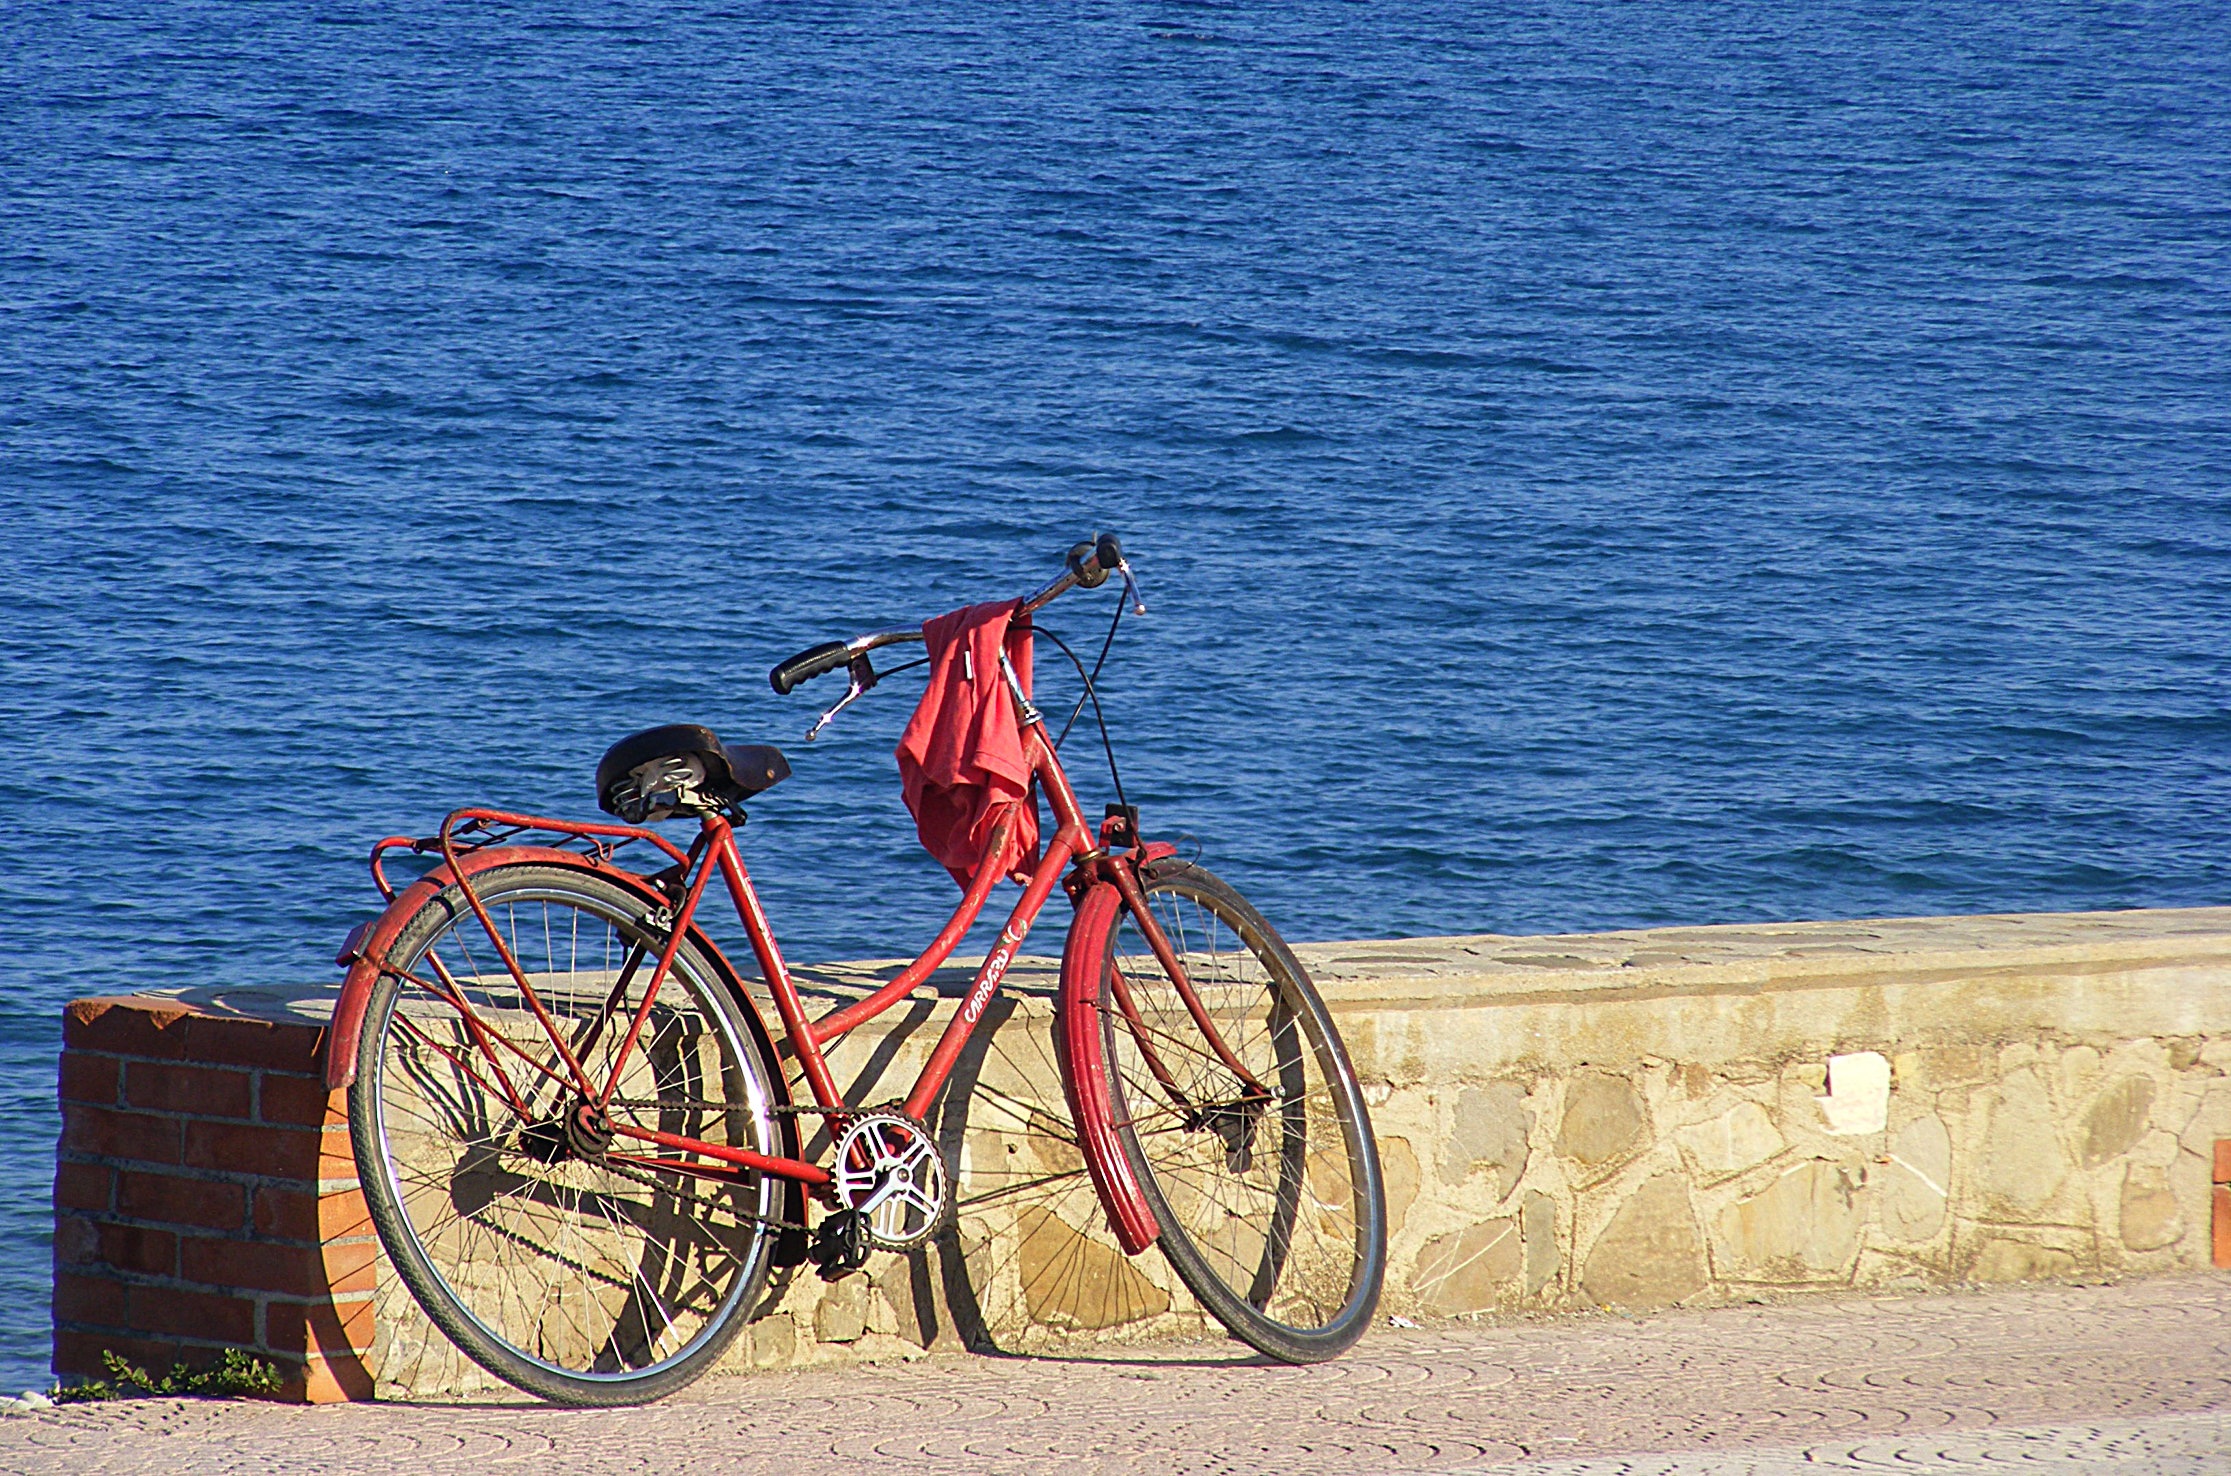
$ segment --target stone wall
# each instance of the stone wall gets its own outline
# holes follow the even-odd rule
[[[1818,1290],[2191,1271],[2231,1258],[2216,1147],[2231,1131],[2231,908],[1654,930],[1551,938],[1480,937],[1314,945],[1301,949],[1331,1003],[1367,1086],[1387,1171],[1393,1234],[1385,1312],[1414,1318],[1605,1307],[1639,1309]],[[938,1345],[1047,1350],[1086,1342],[1213,1334],[1156,1253],[1122,1257],[1066,1142],[1050,1040],[1052,961],[1020,966],[959,1074],[937,1125],[966,1207],[953,1232],[916,1257],[876,1256],[865,1273],[828,1285],[808,1272],[781,1275],[730,1361],[740,1367],[910,1355]],[[469,1392],[487,1383],[426,1324],[383,1263],[374,1267],[376,1313],[363,1363],[387,1396]],[[955,969],[839,1048],[836,1072],[856,1102],[888,1101],[910,1082],[967,976]],[[237,990],[160,1005],[314,1022],[324,998]],[[869,988],[897,965],[868,963],[804,970],[807,984],[832,1000]]]
[[[2215,1140],[2231,1134],[2231,912],[2202,911],[1667,930],[1551,939],[1467,939],[1315,950],[1377,1095],[1376,1119],[1397,1214],[1390,1310],[1446,1315],[1504,1308],[1653,1307],[1798,1290],[2145,1274],[2210,1266]]]

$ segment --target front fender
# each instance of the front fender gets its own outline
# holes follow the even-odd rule
[[[1159,1225],[1142,1192],[1114,1125],[1098,999],[1111,932],[1121,903],[1115,886],[1103,882],[1089,888],[1077,909],[1065,946],[1058,999],[1056,1036],[1065,1092],[1087,1169],[1114,1232],[1126,1254],[1137,1255],[1159,1238]]]
[[[377,919],[352,933],[338,960],[348,968],[325,1041],[324,1075],[328,1090],[344,1089],[354,1081],[359,1042],[371,991],[385,964],[388,950],[411,917],[456,879],[445,861],[396,896]],[[646,878],[622,868],[593,864],[579,852],[538,846],[502,846],[467,852],[459,861],[468,878],[497,867],[529,863],[556,866],[593,875],[635,891],[652,908],[670,903]],[[735,974],[709,940],[700,940],[734,984]],[[740,989],[736,993],[756,1023],[756,1010]]]

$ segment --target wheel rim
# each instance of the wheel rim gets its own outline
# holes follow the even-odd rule
[[[778,1152],[770,1098],[710,969],[686,947],[662,987],[603,1122],[588,1103],[506,1050],[503,1065],[531,1110],[525,1119],[504,1098],[458,1011],[414,985],[402,984],[378,1022],[372,1105],[380,1172],[404,1246],[397,1265],[415,1261],[431,1292],[494,1351],[573,1382],[624,1383],[654,1378],[688,1359],[744,1310],[737,1304],[760,1280],[768,1247],[759,1222],[776,1209],[774,1185],[759,1177],[724,1184],[680,1170],[689,1161],[667,1153],[664,1167],[644,1162],[662,1151],[612,1134],[611,1123],[645,1127],[766,1152]],[[527,978],[596,1083],[604,1081],[656,963],[659,941],[640,927],[640,910],[563,888],[525,887],[482,897]],[[485,1027],[562,1072],[555,1051],[476,919],[461,907],[429,940],[394,956],[416,978],[436,982],[445,970]]]
[[[1294,1334],[1321,1333],[1341,1323],[1356,1303],[1366,1276],[1372,1222],[1365,1201],[1365,1141],[1320,1018],[1300,995],[1205,898],[1166,884],[1148,892],[1149,907],[1187,972],[1199,1001],[1234,1056],[1270,1096],[1252,1093],[1205,1037],[1132,916],[1126,911],[1110,934],[1110,962],[1129,990],[1139,1018],[1135,1025],[1107,986],[1101,1000],[1117,1116],[1144,1167],[1165,1238],[1180,1234],[1197,1268],[1232,1298]]]

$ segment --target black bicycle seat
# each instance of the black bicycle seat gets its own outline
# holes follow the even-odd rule
[[[634,825],[682,814],[708,814],[771,788],[791,773],[786,758],[776,747],[761,745],[726,745],[711,729],[695,724],[670,724],[636,733],[612,745],[598,764],[596,782],[600,808]]]

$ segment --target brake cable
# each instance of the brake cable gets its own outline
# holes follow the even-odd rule
[[[1088,696],[1093,694],[1097,680],[1108,655],[1125,610],[1124,601],[1119,598],[1108,632],[1090,675],[1084,675],[1081,665],[1058,636],[1051,636],[1078,669],[1084,689],[1059,735],[1053,741],[1054,748],[1058,750],[1080,714]]]
[[[1115,616],[1092,672],[1087,674],[1075,652],[1056,634],[1040,625],[1033,628],[1054,642],[1075,668],[1084,687],[1078,702],[1060,735],[1053,740],[1053,747],[1058,750],[1088,700],[1092,705],[1119,805],[1128,807],[1103,710],[1097,694],[1097,677],[1105,661],[1124,611],[1119,599]]]

